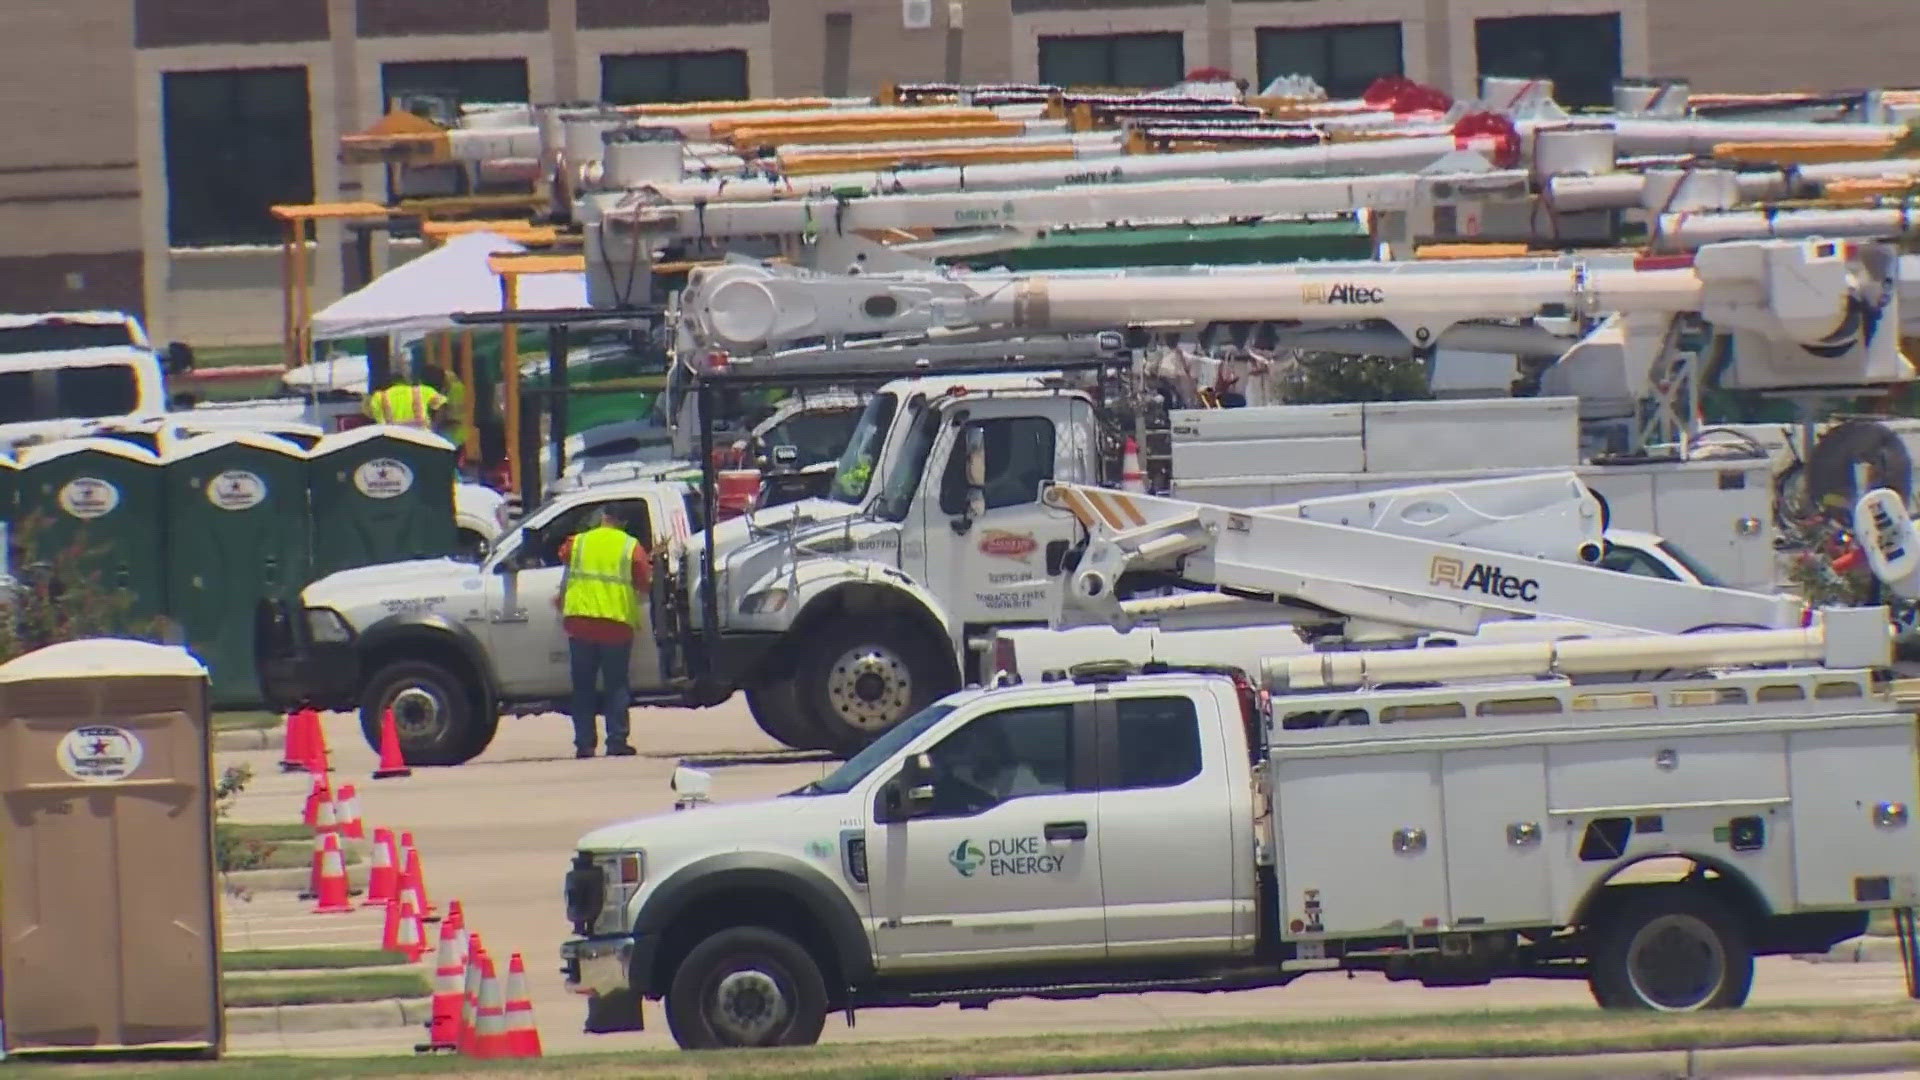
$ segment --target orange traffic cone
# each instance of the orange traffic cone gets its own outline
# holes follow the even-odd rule
[[[382,715],[379,761],[376,769],[371,776],[376,779],[411,776],[411,770],[405,760],[400,747],[396,723],[391,709],[387,709]]]
[[[477,1010],[482,977],[481,962],[485,955],[485,949],[478,934],[470,934],[467,954],[465,979],[463,985],[463,1003],[461,1023],[456,1036],[456,1049],[458,1053],[470,1055],[474,1052],[477,1029]]]
[[[303,823],[310,828],[318,828],[320,808],[323,802],[331,802],[332,797],[329,780],[325,769],[314,771],[312,784],[303,809]]]
[[[311,755],[308,749],[308,730],[306,724],[306,710],[289,710],[285,718],[283,755],[279,764],[282,772],[306,771]]]
[[[482,976],[476,1018],[473,1056],[482,1059],[496,1059],[508,1057],[503,989],[492,958],[483,953],[481,959]]]
[[[505,1056],[512,1058],[538,1058],[543,1056],[540,1038],[526,984],[525,970],[521,955],[516,952],[511,955],[506,985],[505,1016],[506,1023]]]
[[[349,887],[344,861],[336,835],[329,833],[323,837],[320,852],[319,872],[315,890],[317,902],[313,913],[344,913],[353,910],[349,900]]]
[[[329,768],[329,750],[326,743],[324,728],[318,712],[310,707],[303,711],[306,717],[307,733],[307,741],[306,748],[309,754],[309,772],[326,772]]]
[[[434,909],[427,897],[419,852],[411,843],[410,834],[403,834],[404,860],[398,883],[399,895],[403,898],[410,898],[423,919],[437,922],[438,916],[434,914]]]
[[[374,832],[367,891],[363,901],[363,907],[382,906],[389,900],[398,896],[394,841],[390,830],[378,826]]]
[[[316,819],[312,826],[316,837],[340,833],[340,800],[336,797],[328,795],[321,798],[316,807]]]
[[[437,949],[434,987],[431,1002],[431,1017],[426,1026],[430,1035],[427,1043],[415,1045],[417,1052],[457,1049],[462,1010],[464,1005],[465,957],[460,948],[461,931],[453,919],[455,905],[450,907],[449,918],[441,924]]]
[[[1126,491],[1144,493],[1146,489],[1144,471],[1141,463],[1138,444],[1132,435],[1126,437],[1123,448],[1122,469],[1122,489]]]
[[[350,784],[345,784],[340,788],[336,802],[337,824],[342,837],[346,839],[359,840],[365,838],[364,826],[360,812],[356,788]]]
[[[402,898],[399,902],[399,919],[397,941],[394,951],[403,955],[411,962],[418,962],[428,950],[425,940],[425,928],[410,899]]]

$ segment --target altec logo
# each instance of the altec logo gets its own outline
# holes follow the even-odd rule
[[[1469,565],[1460,560],[1443,556],[1434,556],[1430,566],[1430,584],[1457,589],[1461,591],[1477,591],[1488,596],[1533,603],[1538,601],[1540,584],[1537,579],[1515,577],[1504,573],[1498,565],[1481,563]]]
[[[978,545],[979,551],[985,556],[1026,561],[1039,545],[1032,535],[993,530],[983,533]]]
[[[1305,303],[1336,305],[1368,305],[1384,303],[1384,291],[1377,287],[1354,283],[1309,283],[1302,286],[1302,298]]]

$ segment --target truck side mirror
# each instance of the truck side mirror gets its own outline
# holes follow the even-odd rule
[[[906,821],[924,812],[934,798],[933,767],[927,754],[915,754],[904,762],[900,772],[889,784],[885,796],[886,819],[892,821]]]
[[[189,345],[177,341],[169,344],[165,351],[165,365],[168,375],[182,375],[193,370],[196,362],[194,352]]]

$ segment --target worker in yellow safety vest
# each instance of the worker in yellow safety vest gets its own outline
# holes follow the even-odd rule
[[[560,608],[569,648],[576,758],[592,758],[597,740],[596,714],[605,715],[607,756],[634,756],[629,740],[629,666],[637,630],[642,626],[651,575],[650,553],[625,528],[623,509],[612,505],[599,511],[594,525],[568,539],[558,552],[565,569],[555,604]]]
[[[424,382],[397,381],[367,396],[364,406],[366,414],[377,423],[401,425],[431,431],[448,402],[447,396]]]

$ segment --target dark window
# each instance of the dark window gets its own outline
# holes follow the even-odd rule
[[[69,322],[60,320],[48,320],[19,326],[0,328],[0,354],[14,354],[108,347],[134,347],[134,339],[126,323]]]
[[[1044,36],[1039,39],[1039,78],[1042,83],[1067,87],[1165,88],[1181,82],[1185,70],[1182,34],[1175,32],[1071,36]]]
[[[1037,502],[1041,484],[1054,476],[1054,430],[1051,421],[1037,416],[986,420],[971,426],[979,428],[984,439],[985,461],[985,505],[988,510]],[[948,462],[941,489],[942,512],[957,515],[966,511],[965,442],[956,438]]]
[[[1620,15],[1530,16],[1476,20],[1476,45],[1480,75],[1553,79],[1556,99],[1563,105],[1584,107],[1605,106],[1612,102],[1612,86],[1622,73]]]
[[[741,50],[649,54],[605,55],[601,57],[601,98],[610,104],[629,104],[744,99],[748,97],[747,54]]]
[[[1677,580],[1677,575],[1666,565],[1646,552],[1635,548],[1612,545],[1598,563],[1600,567],[1633,575],[1672,580]]]
[[[1113,731],[1115,754],[1110,773],[1102,778],[1102,790],[1118,790],[1175,787],[1200,775],[1202,764],[1198,716],[1189,697],[1123,698],[1116,701],[1117,719]]]
[[[1399,23],[1364,24],[1262,29],[1258,31],[1258,78],[1262,88],[1276,78],[1289,75],[1304,75],[1313,78],[1333,99],[1358,98],[1377,77],[1402,74],[1402,29]]]
[[[310,204],[314,198],[313,159],[307,73],[304,67],[165,73],[162,85],[163,136],[168,194],[168,236],[172,246],[275,243],[283,236],[284,228],[270,213],[273,204]]]
[[[450,119],[452,113],[439,110],[460,103],[524,103],[530,100],[528,69],[525,59],[471,59],[467,60],[390,62],[381,65],[383,111],[389,111],[397,102],[403,109]]]
[[[10,423],[118,416],[132,412],[139,405],[139,382],[131,365],[109,364],[24,371],[0,372],[0,423]]]
[[[513,559],[520,568],[561,566],[560,550],[567,540],[591,527],[594,513],[604,506],[615,506],[622,512],[624,530],[641,542],[643,546],[651,544],[650,522],[647,502],[635,499],[603,503],[582,504],[563,512],[539,530],[538,534],[530,536]]]
[[[930,811],[933,816],[956,816],[976,814],[1008,800],[1029,796],[1063,793],[1070,790],[1072,706],[1059,704],[1008,709],[976,718],[941,741],[928,752],[933,768],[935,796]]]

